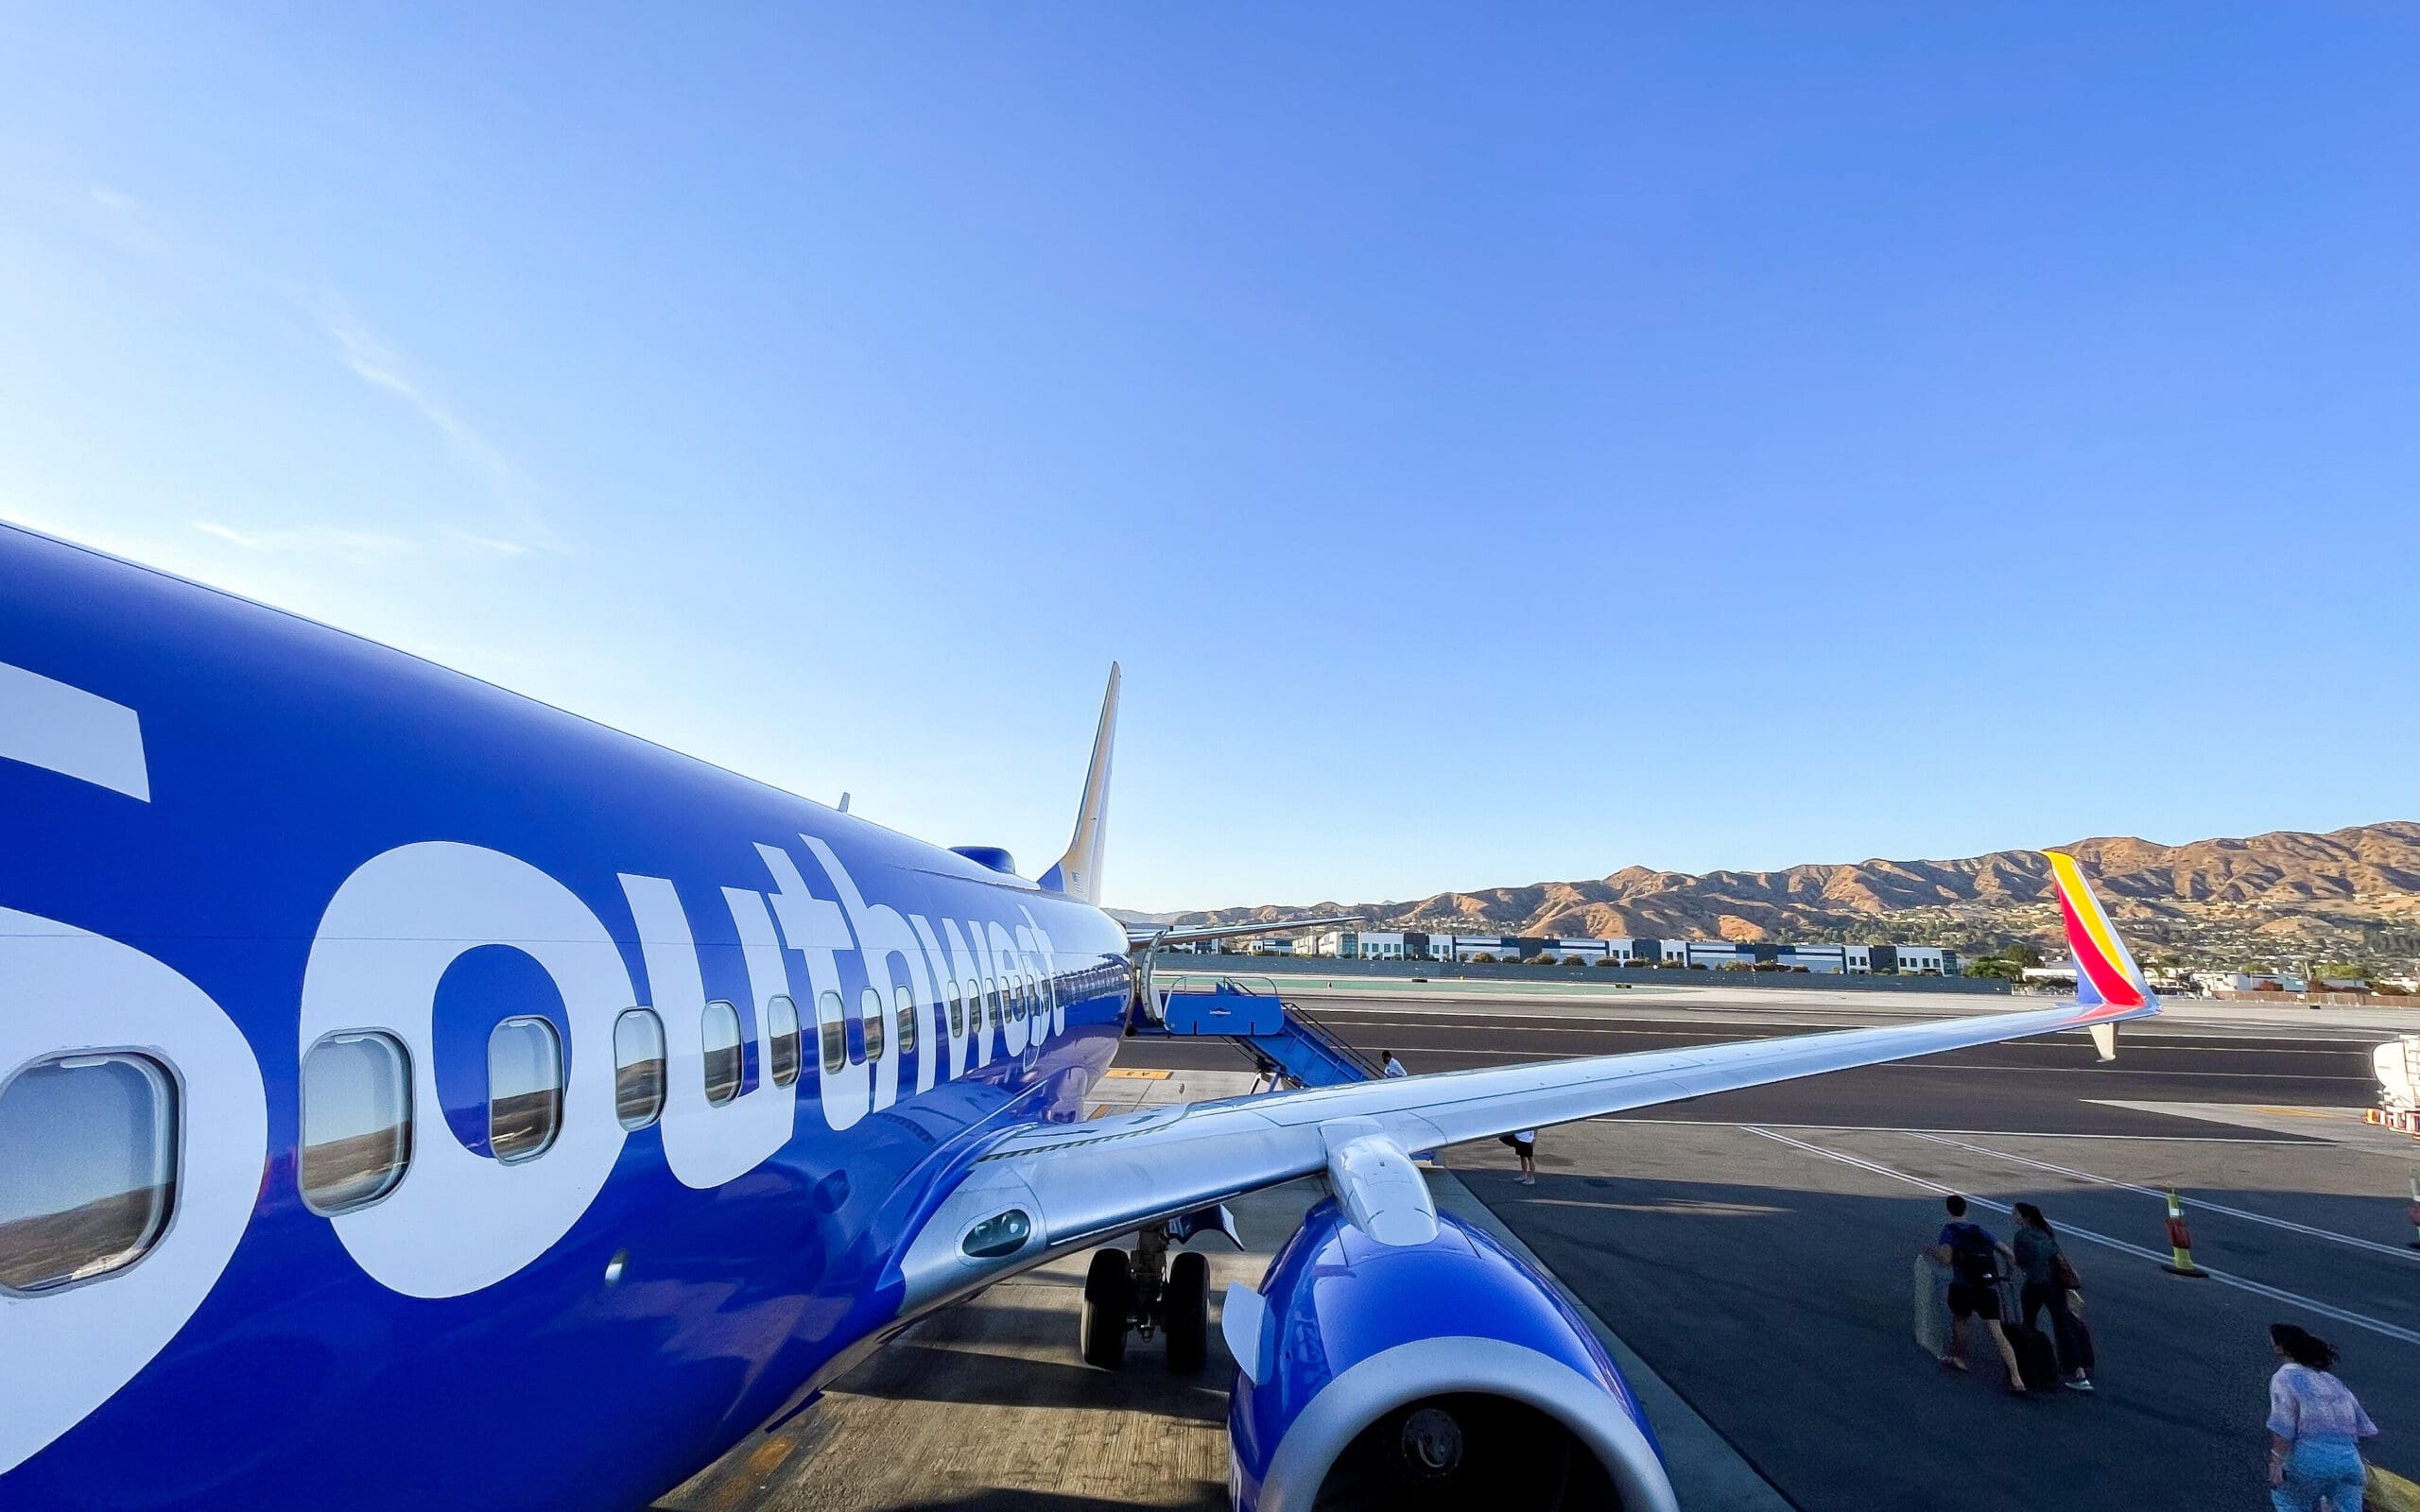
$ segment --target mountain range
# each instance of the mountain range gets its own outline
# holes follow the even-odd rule
[[[2048,866],[2037,850],[2005,850],[1960,859],[1809,864],[1771,871],[1673,872],[1632,866],[1599,879],[1444,892],[1409,902],[1268,905],[1149,916],[1153,922],[1224,924],[1320,914],[1360,914],[1367,927],[1534,936],[1867,941],[1942,944],[1975,953],[2024,940],[2064,954]],[[2193,965],[2273,964],[2317,954],[2337,960],[2420,956],[2420,821],[2388,821],[2323,833],[2283,832],[2169,846],[2135,837],[2091,838],[2057,847],[2076,854],[2140,954],[2173,954]]]

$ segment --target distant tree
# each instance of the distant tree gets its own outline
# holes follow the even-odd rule
[[[2029,942],[2019,941],[2005,948],[1997,954],[2000,958],[2014,962],[2021,967],[2038,967],[2045,964],[2045,959],[2039,949]]]
[[[1496,963],[1496,957],[1492,954],[1484,952],[1479,952],[1467,958],[1472,964],[1493,964]]]
[[[1599,968],[1614,968],[1622,966],[1626,964],[1620,957],[1609,954],[1599,958],[1595,964]]]

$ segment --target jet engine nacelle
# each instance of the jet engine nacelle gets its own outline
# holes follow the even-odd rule
[[[1542,1277],[1487,1235],[1441,1213],[1433,1240],[1393,1246],[1369,1237],[1331,1200],[1317,1207],[1270,1266],[1259,1292],[1230,1290],[1222,1327],[1239,1366],[1230,1403],[1231,1491],[1237,1512],[1338,1512],[1485,1506],[1492,1512],[1670,1512],[1677,1506],[1654,1439],[1624,1380],[1589,1330]]]

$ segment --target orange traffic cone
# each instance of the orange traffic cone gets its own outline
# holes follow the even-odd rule
[[[2172,1185],[2167,1190],[2168,1211],[2166,1224],[2168,1236],[2173,1252],[2173,1261],[2162,1267],[2169,1273],[2187,1278],[2204,1278],[2208,1273],[2196,1265],[2191,1255],[2191,1235],[2176,1188]],[[2415,1186],[2415,1198],[2420,1200],[2420,1186]]]

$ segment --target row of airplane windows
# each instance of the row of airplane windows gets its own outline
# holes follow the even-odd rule
[[[33,1297],[122,1272],[139,1261],[166,1231],[173,1208],[182,1129],[175,1075],[148,1055],[110,1052],[54,1056],[25,1067],[0,1088],[0,1296]],[[331,1033],[313,1045],[301,1064],[300,1191],[311,1211],[331,1216],[369,1207],[393,1192],[409,1166],[414,1118],[409,1056],[394,1037],[370,1030]],[[564,1075],[563,1045],[552,1022],[538,1015],[501,1020],[490,1033],[487,1057],[490,1154],[505,1164],[544,1156],[560,1132]],[[1112,990],[1119,969],[1101,966],[1059,981],[1037,975],[944,982],[942,995],[953,1040],[1046,1014],[1063,999]],[[625,1129],[643,1129],[660,1120],[666,1102],[667,1058],[663,1020],[651,1009],[635,1007],[619,1014],[614,1031],[616,1116]],[[746,1092],[739,1011],[718,999],[706,1005],[700,1022],[704,1093],[709,1105],[726,1106]],[[914,994],[899,986],[889,1016],[879,990],[869,986],[860,998],[864,1058],[915,1055],[921,1016]],[[774,1086],[792,1086],[802,1074],[802,1029],[795,1002],[780,995],[767,1002],[767,1074]],[[819,1050],[826,1074],[844,1071],[849,1057],[843,1000],[827,990],[818,1000]]]

